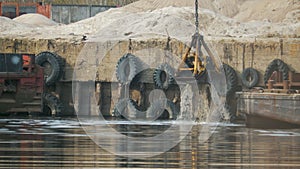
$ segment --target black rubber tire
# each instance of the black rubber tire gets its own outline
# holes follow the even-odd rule
[[[47,63],[50,65],[51,69],[51,71],[47,78],[45,82],[47,86],[50,86],[54,84],[62,77],[63,71],[64,63],[61,57],[56,54],[46,51],[38,54],[35,59],[35,63],[41,66],[41,67],[45,67],[46,62]]]
[[[228,119],[225,119],[223,116],[222,118],[224,119],[221,119],[226,121],[229,120],[229,121],[232,122],[236,119],[236,113],[235,115],[236,111],[235,113],[233,109],[228,103],[225,103],[225,107],[224,107],[227,112],[229,115]]]
[[[246,68],[242,73],[242,77],[241,77],[243,85],[247,87],[247,88],[251,88],[257,85],[259,80],[259,76],[257,70],[253,68]],[[250,76],[250,81],[249,79]]]
[[[164,102],[162,101],[157,101],[151,104],[149,108],[147,110],[147,118],[155,119],[160,120],[173,119],[177,119],[179,112],[177,109],[175,104],[169,100],[165,101],[167,102],[166,106],[163,106]],[[166,107],[163,111],[163,108],[162,107]]]
[[[226,77],[227,89],[226,96],[230,96],[234,95],[238,85],[238,79],[235,71],[232,67],[227,64],[223,64],[224,72]]]
[[[43,113],[47,115],[54,116],[60,116],[62,115],[63,107],[63,106],[60,100],[55,96],[51,94],[47,93],[43,95]]]
[[[119,60],[116,66],[116,76],[118,81],[123,84],[128,83],[135,77],[138,72],[139,65],[140,67],[139,61],[136,56],[133,55],[129,53],[128,53],[124,55],[119,59]]]
[[[267,84],[269,79],[275,70],[276,71],[282,72],[283,80],[288,80],[289,69],[286,63],[285,64],[282,60],[278,59],[276,59],[274,60],[270,63],[266,69],[264,76],[264,83]]]
[[[156,68],[153,75],[153,79],[156,86],[161,89],[166,89],[168,88],[170,84],[174,82],[174,72],[173,68],[169,65],[165,63],[158,66],[157,69]],[[165,75],[165,79],[162,79],[162,76]]]
[[[206,87],[205,85],[204,90],[206,98],[205,98],[208,102],[207,101],[208,105],[207,105],[209,109],[210,107],[211,109],[212,100],[211,89],[210,84],[206,84]]]

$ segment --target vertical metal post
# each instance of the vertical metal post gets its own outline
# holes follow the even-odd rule
[[[288,88],[289,90],[289,80],[283,80],[283,89],[287,90]]]
[[[268,89],[273,89],[273,86],[274,80],[268,80]]]

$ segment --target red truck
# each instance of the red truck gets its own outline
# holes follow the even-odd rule
[[[40,113],[44,115],[60,115],[62,112],[62,105],[59,100],[56,96],[50,93],[46,92],[46,88],[54,83],[59,79],[60,73],[61,64],[56,55],[52,53],[48,52],[42,52],[36,56],[33,54],[28,54],[0,53],[0,114],[6,114],[23,112],[30,113]]]

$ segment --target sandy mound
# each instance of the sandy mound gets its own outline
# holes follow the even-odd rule
[[[127,11],[135,12],[150,11],[171,6],[176,7],[194,7],[195,5],[195,0],[141,0],[134,3],[128,5],[124,7],[124,10],[129,10]],[[222,14],[226,16],[231,17],[237,14],[239,5],[246,0],[219,0],[215,1],[209,0],[198,0],[198,7],[208,9]]]
[[[21,23],[27,24],[29,25],[42,27],[45,26],[54,26],[58,24],[58,23],[55,22],[43,15],[39,14],[24,14],[22,15],[17,17],[13,19],[15,21]]]
[[[31,27],[24,25],[12,20],[9,18],[0,16],[0,32],[12,32],[25,30],[24,31],[31,29]]]
[[[199,0],[199,7],[202,8],[208,9],[214,12],[219,13],[228,17],[236,19],[241,22],[247,22],[253,20],[258,20],[262,21],[264,20],[268,20],[272,22],[279,22],[284,20],[289,13],[298,11],[299,14],[300,6],[300,0],[214,0],[216,1],[208,0]],[[124,7],[124,9],[132,12],[136,12],[151,11],[162,8],[171,6],[176,7],[194,7],[196,1],[192,0],[141,0],[134,3],[128,5]]]
[[[138,37],[161,36],[167,36],[167,34],[174,38],[184,41],[189,41],[195,30],[195,25],[194,0],[141,0],[123,7],[111,9],[100,13],[93,17],[68,25],[60,26],[47,18],[36,14],[28,14],[14,19],[26,24],[25,27],[29,24],[46,25],[55,25],[41,28],[36,26],[30,30],[24,29],[19,25],[14,29],[10,30],[6,28],[16,24],[16,22],[1,21],[0,34],[9,34],[18,36],[21,31],[23,36],[27,36],[35,38],[71,38],[75,36],[81,37],[86,34],[88,37],[95,36],[99,39],[126,39]],[[290,0],[217,0],[213,1],[209,0],[200,0],[199,16],[200,26],[200,30],[205,35],[221,37],[299,37],[300,33],[299,11],[300,1]]]
[[[101,13],[92,18],[67,26],[66,28],[75,32],[76,34],[85,32],[87,34],[97,34],[99,38],[106,38],[110,39],[119,38],[129,38],[139,36],[143,36],[156,34],[160,34],[166,36],[168,31],[170,36],[184,41],[190,38],[195,30],[194,21],[195,23],[194,12],[194,7],[186,5],[188,7],[174,7],[175,5],[161,8],[148,10],[149,6],[145,9],[141,10],[133,7],[142,5],[143,4],[137,5],[135,3],[123,8],[110,10],[107,12]],[[268,20],[258,21],[240,22],[235,19],[227,17],[208,9],[200,8],[200,13],[199,17],[200,25],[200,30],[206,35],[224,37],[269,37],[285,35],[293,37],[297,35],[299,31],[299,22],[294,22],[294,18],[287,22],[273,23]],[[146,2],[150,1],[138,1],[137,3]]]
[[[191,7],[184,7],[180,8],[176,7],[168,7],[160,9],[149,12],[142,12],[136,13],[126,12],[122,12],[118,18],[122,19],[112,20],[116,17],[111,18],[110,22],[106,24],[95,24],[94,26],[96,34],[103,39],[104,38],[110,39],[114,38],[119,39],[125,39],[137,37],[154,36],[154,34],[164,36],[168,34],[172,37],[180,39],[190,38],[190,36],[194,33],[195,29],[193,24],[190,19],[191,19],[193,14],[190,11]],[[94,18],[97,19],[103,18],[108,19],[110,16],[99,16]],[[95,22],[89,22],[86,24],[95,23],[102,23],[97,21]]]
[[[249,0],[245,2],[239,7],[239,13],[237,13],[234,17],[234,19],[236,19],[240,21],[245,22],[253,20],[267,20],[273,22],[280,22],[282,21],[291,15],[295,14],[299,16],[298,17],[294,17],[295,21],[299,22],[300,20],[300,1],[298,0]]]

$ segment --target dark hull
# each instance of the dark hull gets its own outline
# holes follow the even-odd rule
[[[246,115],[246,122],[247,126],[254,127],[262,128],[266,127],[277,128],[286,128],[295,127],[300,128],[300,94],[292,94],[270,93],[246,92],[237,92],[238,103],[237,108],[238,106],[238,113]]]

